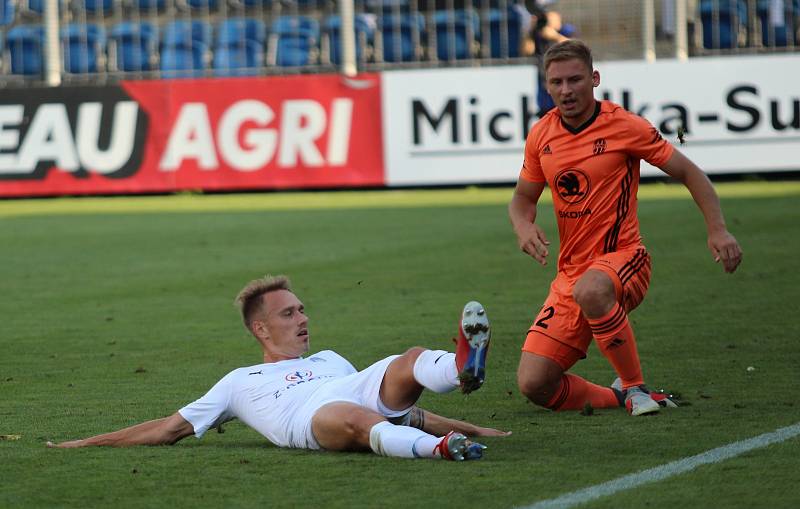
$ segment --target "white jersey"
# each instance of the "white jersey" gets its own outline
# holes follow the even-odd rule
[[[288,447],[319,447],[310,435],[310,419],[317,407],[312,409],[307,409],[307,403],[312,400],[318,400],[320,405],[327,401],[343,399],[349,401],[350,397],[328,398],[312,397],[322,387],[333,381],[357,372],[350,362],[333,351],[326,350],[307,357],[235,369],[226,375],[201,398],[179,410],[180,414],[193,425],[195,436],[200,437],[210,428],[237,418],[256,430],[276,445]]]

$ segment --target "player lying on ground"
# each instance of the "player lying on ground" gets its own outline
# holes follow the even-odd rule
[[[192,434],[199,438],[209,429],[238,417],[277,446],[340,451],[371,450],[380,455],[410,458],[441,458],[458,461],[481,458],[485,446],[470,441],[466,436],[505,436],[511,433],[442,417],[414,406],[425,387],[440,394],[460,387],[467,394],[483,384],[486,355],[490,337],[489,321],[483,308],[478,302],[470,302],[464,307],[455,354],[415,347],[402,354],[388,357],[359,372],[345,359],[329,349],[302,359],[309,349],[308,319],[302,303],[291,290],[286,276],[267,277],[250,282],[237,297],[244,323],[263,348],[264,363],[234,370],[224,377],[202,397],[169,417],[143,423],[114,432],[84,439],[55,444],[48,442],[49,447],[69,448],[91,446],[170,445]]]

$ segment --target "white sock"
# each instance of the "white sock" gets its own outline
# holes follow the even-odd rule
[[[413,374],[416,381],[428,389],[438,393],[450,392],[459,386],[458,374],[455,361],[455,354],[440,350],[425,350],[417,359],[413,368]]]
[[[406,426],[394,425],[386,421],[382,421],[371,428],[370,433],[370,447],[377,455],[407,458],[439,458],[440,454],[434,452],[436,445],[440,442],[441,438],[430,435],[418,429]]]

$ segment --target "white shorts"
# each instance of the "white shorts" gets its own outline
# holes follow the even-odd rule
[[[410,407],[403,410],[389,410],[380,400],[380,389],[383,378],[389,365],[398,355],[393,355],[375,363],[362,371],[328,382],[311,394],[308,400],[295,413],[289,424],[290,428],[290,447],[313,449],[321,449],[312,431],[312,418],[321,407],[331,402],[350,402],[364,407],[379,413],[389,418],[403,415],[409,411]]]

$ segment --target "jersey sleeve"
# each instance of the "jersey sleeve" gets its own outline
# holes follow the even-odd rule
[[[192,424],[196,437],[201,438],[207,430],[231,420],[235,417],[229,410],[233,371],[214,385],[204,396],[178,410],[182,417]]]
[[[538,153],[538,138],[535,134],[536,130],[532,130],[527,138],[524,153],[524,159],[519,178],[527,181],[534,182],[545,182],[546,180],[543,172]]]
[[[660,133],[649,121],[635,114],[629,114],[629,130],[628,134],[629,151],[635,156],[646,161],[652,165],[658,167],[664,166],[674,152],[674,147],[662,137]]]

